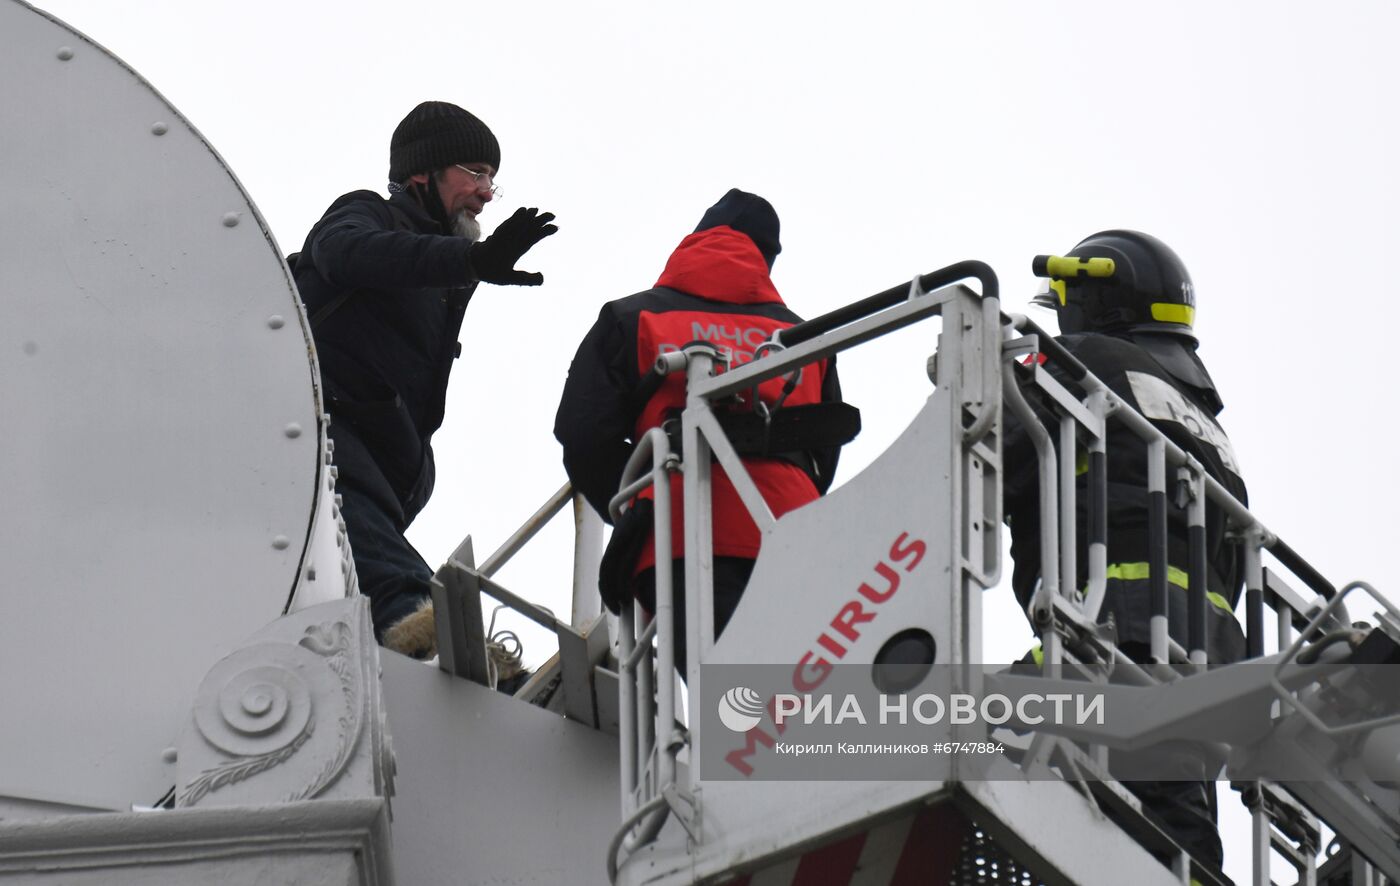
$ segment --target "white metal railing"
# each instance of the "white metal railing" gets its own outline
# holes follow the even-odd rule
[[[1149,529],[1154,599],[1151,654],[1158,663],[1188,662],[1200,669],[1209,663],[1204,643],[1208,584],[1203,546],[1207,501],[1217,506],[1228,521],[1231,536],[1243,546],[1247,611],[1246,634],[1248,657],[1263,655],[1263,608],[1267,604],[1277,612],[1279,649],[1287,648],[1293,626],[1303,626],[1323,605],[1305,600],[1274,574],[1267,582],[1260,555],[1266,551],[1327,601],[1337,596],[1335,588],[1208,473],[1202,465],[1127,404],[1026,317],[1010,317],[1008,336],[1015,330],[1026,333],[1026,338],[1006,342],[1002,382],[1004,401],[1029,434],[1039,462],[1041,582],[1028,609],[1032,622],[1043,636],[1047,658],[1060,647],[1048,633],[1052,608],[1072,606],[1081,623],[1096,623],[1106,589],[1106,521],[1091,515],[1106,508],[1106,440],[1110,424],[1118,421],[1146,444],[1148,453]],[[1168,467],[1176,469],[1177,483],[1187,490],[1191,556],[1187,585],[1191,603],[1188,650],[1170,638],[1167,607],[1166,512]],[[1025,397],[1011,364],[1019,354],[1041,353],[1062,367],[1088,394],[1080,401],[1034,360],[1026,387],[1038,387],[1058,423],[1060,452]],[[1089,526],[1087,580],[1082,593],[1077,589],[1076,488],[1076,441],[1081,434],[1088,439]],[[1330,618],[1338,627],[1346,624],[1346,610],[1340,607]]]
[[[658,427],[645,432],[624,469],[620,491],[608,505],[615,523],[638,494],[651,487],[654,498],[655,591],[654,616],[648,620],[640,603],[623,604],[619,622],[619,765],[623,822],[607,851],[610,877],[615,879],[618,849],[630,850],[653,839],[663,824],[675,793],[676,757],[682,743],[675,736],[675,670],[674,615],[670,474],[679,468],[679,457],[671,452],[668,436]],[[639,622],[648,622],[641,631],[636,630]],[[656,696],[653,700],[653,680],[656,685]]]
[[[651,428],[635,448],[610,508],[616,520],[637,494],[650,486],[655,497],[656,612],[649,624],[639,605],[625,606],[620,625],[620,749],[622,824],[608,848],[609,878],[616,881],[620,852],[630,853],[653,839],[673,813],[694,839],[699,836],[689,825],[695,808],[695,770],[687,786],[677,783],[677,755],[688,742],[693,755],[701,739],[699,719],[692,710],[688,732],[676,724],[674,685],[675,653],[671,558],[671,474],[680,470],[684,476],[685,592],[687,635],[687,676],[694,706],[701,665],[710,658],[714,644],[710,475],[712,461],[720,464],[761,532],[776,520],[714,413],[712,403],[942,312],[946,305],[970,291],[949,284],[973,276],[982,282],[981,314],[968,329],[988,330],[978,401],[985,404],[963,433],[970,445],[990,431],[996,416],[999,312],[995,276],[980,262],[965,262],[925,276],[809,322],[777,332],[754,361],[730,368],[726,350],[699,342],[659,357],[654,371],[662,375],[686,371],[686,408],[682,415],[683,464],[663,431]]]
[[[606,623],[597,616],[596,570],[601,548],[601,521],[567,482],[554,493],[479,566],[473,562],[472,539],[468,535],[435,574],[432,582],[437,626],[439,665],[446,671],[495,687],[495,670],[488,648],[492,641],[483,627],[479,594],[486,593],[504,606],[560,637]],[[494,580],[493,576],[572,502],[574,511],[574,565],[572,597],[576,606],[566,621],[549,609],[521,597]],[[587,601],[591,608],[580,609],[579,601]]]
[[[1031,435],[1039,463],[1042,582],[1028,609],[1045,651],[1047,676],[1056,676],[1063,661],[1096,652],[1117,680],[1147,686],[1180,678],[1169,663],[1202,672],[1209,663],[1204,630],[1208,583],[1203,553],[1209,502],[1230,522],[1231,536],[1244,546],[1248,655],[1259,656],[1264,650],[1264,606],[1275,609],[1278,649],[1295,648],[1320,631],[1348,624],[1345,609],[1331,585],[1207,473],[1202,464],[1175,445],[1026,318],[1002,318],[992,285],[983,277],[982,316],[962,316],[963,331],[985,328],[991,340],[980,371],[938,383],[973,387],[954,396],[967,409],[965,444],[992,430],[1002,402],[1016,414]],[[656,613],[651,622],[635,604],[621,618],[619,690],[622,824],[608,849],[607,865],[615,881],[623,856],[652,841],[673,814],[696,841],[696,771],[687,784],[678,779],[678,755],[688,744],[693,760],[703,738],[693,690],[688,732],[675,721],[675,657],[671,546],[671,475],[681,469],[684,482],[687,675],[692,691],[714,645],[709,478],[715,461],[724,469],[759,527],[771,526],[775,520],[713,412],[712,403],[825,357],[939,313],[953,296],[924,290],[925,278],[776,336],[770,354],[716,375],[723,351],[701,343],[658,360],[659,373],[687,372],[686,407],[681,419],[684,466],[661,430],[649,430],[634,452],[612,505],[614,518],[643,488],[655,489]],[[1171,640],[1170,607],[1158,606],[1152,621],[1151,665],[1138,666],[1094,629],[1107,587],[1107,536],[1102,526],[1090,526],[1084,589],[1078,589],[1075,440],[1086,438],[1090,457],[1089,492],[1103,509],[1109,423],[1118,422],[1146,443],[1153,543],[1151,575],[1158,603],[1166,599],[1166,496],[1175,485],[1189,498],[1187,525],[1194,552],[1188,573],[1190,604],[1186,647]],[[1305,880],[1316,868],[1306,849],[1314,829],[1268,782],[1255,783],[1256,835],[1279,846],[1285,834],[1302,835],[1289,857]],[[1063,453],[1028,403],[1009,360],[1025,352],[1043,353],[1066,368],[1086,393],[1077,396],[1035,365],[1028,384],[1041,390]],[[1106,763],[1106,746],[1093,747],[1087,756],[1068,740],[1038,734],[1022,765],[1044,766],[1052,751],[1091,763]],[[1329,603],[1308,601],[1262,563],[1264,551]],[[1000,551],[992,550],[981,574],[998,574]],[[1179,867],[1184,878],[1190,868],[1184,857]],[[1261,875],[1267,884],[1267,849]]]

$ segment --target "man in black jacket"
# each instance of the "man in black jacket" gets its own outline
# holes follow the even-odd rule
[[[1224,407],[1209,374],[1196,353],[1194,288],[1181,259],[1160,240],[1137,231],[1113,230],[1091,235],[1066,256],[1077,260],[1111,259],[1115,266],[1110,276],[1089,276],[1086,268],[1072,277],[1052,277],[1050,291],[1035,300],[1058,311],[1060,343],[1118,396],[1197,461],[1237,500],[1247,505],[1247,493],[1231,443],[1215,417]],[[1107,440],[1107,590],[1098,621],[1114,620],[1119,648],[1136,662],[1150,659],[1151,596],[1149,587],[1147,445],[1121,422],[1109,421]],[[1022,606],[1029,606],[1040,579],[1039,495],[1035,453],[1028,435],[1009,410],[1006,421],[1004,495],[1014,558],[1013,588]],[[1215,825],[1214,784],[1190,772],[1197,764],[1185,760],[1182,780],[1125,782],[1166,827],[1168,832],[1197,858],[1219,870],[1224,856]],[[1231,663],[1245,656],[1245,639],[1233,612],[1243,581],[1242,552],[1226,539],[1225,514],[1215,505],[1207,504],[1205,538],[1208,594],[1206,650],[1211,663]],[[1167,544],[1170,637],[1187,647],[1188,515],[1183,501],[1168,495]],[[1078,589],[1086,580],[1087,477],[1081,471],[1077,493]],[[1077,386],[1050,362],[1045,367],[1072,391]],[[1051,437],[1058,441],[1057,424],[1050,423]]]
[[[294,263],[295,278],[313,328],[339,474],[337,483],[361,592],[369,598],[377,637],[387,646],[417,657],[431,656],[435,645],[429,586],[432,571],[403,535],[432,493],[435,471],[430,437],[442,424],[449,372],[460,351],[458,336],[468,302],[479,281],[505,285],[541,285],[543,275],[516,270],[515,264],[535,243],[556,231],[552,214],[521,208],[481,242],[476,217],[500,191],[493,183],[500,166],[500,147],[490,128],[468,111],[447,102],[424,102],[412,110],[395,129],[390,144],[389,199],[364,189],[339,197],[312,229]]]

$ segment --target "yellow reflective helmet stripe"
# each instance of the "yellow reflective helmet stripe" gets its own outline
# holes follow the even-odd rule
[[[1194,307],[1188,305],[1164,303],[1152,303],[1151,310],[1153,319],[1160,322],[1166,322],[1177,323],[1192,327],[1194,323]]]
[[[1050,290],[1055,293],[1058,299],[1058,303],[1064,307],[1067,303],[1065,281],[1061,279],[1052,279],[1050,282]]]
[[[1142,580],[1150,578],[1150,565],[1145,562],[1111,564],[1106,568],[1106,579]],[[1186,572],[1174,566],[1168,566],[1168,583],[1184,590],[1189,588],[1189,578]],[[1233,609],[1227,600],[1219,593],[1207,591],[1207,599],[1220,610],[1233,615]]]

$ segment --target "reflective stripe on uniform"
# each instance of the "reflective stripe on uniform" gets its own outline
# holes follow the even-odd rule
[[[1150,578],[1150,565],[1144,562],[1110,564],[1106,569],[1106,579],[1143,580]],[[1189,589],[1189,578],[1186,572],[1174,566],[1168,566],[1168,583],[1184,590]],[[1227,600],[1218,593],[1208,591],[1206,596],[1209,601],[1219,609],[1233,616],[1233,609]]]

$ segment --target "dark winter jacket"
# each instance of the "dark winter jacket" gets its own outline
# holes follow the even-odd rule
[[[372,495],[407,526],[430,497],[435,473],[430,438],[442,423],[449,373],[460,348],[457,340],[466,306],[476,285],[469,268],[467,241],[447,234],[405,193],[386,199],[370,191],[357,191],[340,197],[312,229],[295,263],[296,281],[311,322],[325,388],[341,481]]]
[[[1210,476],[1242,503],[1247,504],[1247,492],[1229,440],[1215,418],[1219,402],[1212,390],[1197,389],[1166,369],[1140,342],[1127,335],[1075,334],[1056,339],[1125,402],[1147,418],[1175,444],[1201,462]],[[1111,588],[1099,620],[1113,612],[1121,641],[1148,642],[1150,598],[1145,595],[1145,565],[1148,560],[1147,445],[1121,423],[1110,420],[1107,444],[1108,514],[1108,560],[1111,578],[1121,579]],[[1035,451],[1026,432],[1008,410],[1004,451],[1004,496],[1015,564],[1012,586],[1024,606],[1029,604],[1040,572],[1039,499]],[[1219,507],[1208,505],[1206,514],[1208,585],[1215,615],[1233,621],[1227,610],[1237,604],[1243,580],[1242,555],[1238,546],[1225,541],[1225,519]],[[1174,471],[1168,468],[1168,553],[1172,635],[1181,642],[1186,636],[1184,585],[1189,564],[1188,511],[1173,501]],[[1079,587],[1086,582],[1087,474],[1081,470],[1076,491]],[[1153,348],[1177,348],[1176,359],[1198,361],[1190,344],[1182,340],[1167,343],[1158,335]],[[1079,389],[1050,363],[1051,374],[1072,390]],[[1048,424],[1052,437],[1058,447],[1057,424]],[[1232,625],[1224,625],[1232,636],[1239,631]],[[1212,660],[1223,660],[1219,652],[1212,651]]]
[[[684,407],[684,373],[673,373],[650,398],[640,402],[639,391],[658,354],[700,339],[733,349],[736,365],[752,360],[755,347],[770,337],[773,331],[799,323],[800,318],[786,307],[769,278],[767,265],[752,239],[724,225],[691,234],[676,248],[655,288],[606,304],[581,344],[571,366],[556,419],[555,434],[563,446],[566,471],[576,487],[607,520],[607,503],[615,495],[634,441]],[[812,500],[829,487],[839,456],[839,446],[812,452],[802,467],[787,458],[744,457],[745,465],[776,517]],[[717,464],[713,473],[714,556],[756,558],[761,536],[726,474]],[[840,401],[840,390],[833,358],[805,367],[796,389],[783,401],[785,406]],[[673,554],[679,558],[683,550],[681,477],[673,475]],[[785,380],[778,378],[760,385],[759,397],[770,404],[777,401]],[[649,541],[634,568],[639,571],[655,562]]]

